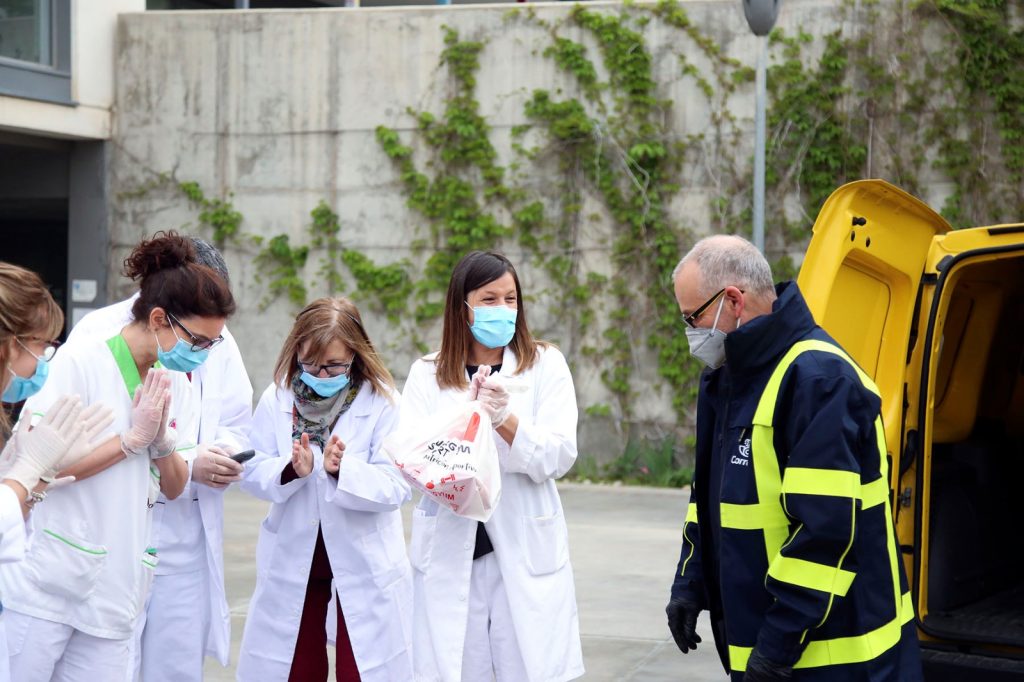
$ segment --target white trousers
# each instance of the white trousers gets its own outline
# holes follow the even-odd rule
[[[202,682],[206,637],[209,630],[210,616],[207,570],[155,575],[145,607],[136,625],[133,645],[134,655],[134,679],[149,682]]]
[[[496,556],[494,552],[473,561],[466,632],[462,665],[462,682],[480,682],[495,679],[499,682],[525,682],[528,678],[514,630],[510,607]]]
[[[30,616],[11,610],[5,610],[11,679],[23,682],[91,682],[122,679],[130,666],[129,647],[131,639],[107,639],[88,635],[68,625]]]

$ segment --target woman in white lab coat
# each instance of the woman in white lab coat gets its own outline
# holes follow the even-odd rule
[[[86,425],[82,419],[81,404],[79,397],[66,396],[56,401],[35,430],[8,439],[10,425],[6,411],[0,410],[0,471],[0,572],[7,570],[6,564],[23,560],[26,547],[26,524],[24,520],[36,503],[45,498],[49,484],[60,467],[87,452],[81,445],[95,431],[109,427],[111,413],[100,406],[92,413],[99,418]],[[23,268],[0,262],[0,391],[4,403],[19,403],[38,392],[45,383],[58,336],[63,326],[63,314],[38,275]],[[10,676],[4,615],[0,612],[0,682],[9,682]]]
[[[564,357],[555,347],[535,340],[529,332],[520,284],[513,265],[501,254],[473,252],[459,262],[452,274],[445,307],[441,350],[413,363],[405,386],[400,427],[403,431],[436,412],[473,398],[479,399],[492,418],[502,477],[502,494],[490,520],[483,524],[458,516],[424,496],[413,512],[410,558],[414,569],[414,659],[416,680],[454,682],[496,679],[500,682],[555,681],[574,679],[584,673],[572,569],[569,560],[567,529],[554,480],[565,474],[575,461],[577,412],[573,381]],[[504,380],[527,387],[509,396]]]
[[[57,344],[55,340],[62,330],[64,315],[37,274],[15,265],[0,262],[0,390],[4,404],[20,403],[41,389],[47,378],[49,365]],[[6,410],[0,410],[0,445],[4,450],[0,463],[4,478],[0,490],[0,564],[16,561],[23,557],[25,546],[25,528],[24,517],[43,494],[32,495],[39,485],[39,471],[26,471],[24,482],[19,471],[14,471],[15,478],[8,478],[16,456],[16,439],[7,448],[10,425]],[[48,455],[57,463],[64,454],[59,447],[46,449]],[[23,441],[28,439],[28,433],[22,435]],[[0,656],[5,665],[7,656]]]
[[[159,500],[154,509],[150,546],[157,547],[164,559],[157,566],[149,598],[136,626],[135,665],[128,680],[143,679],[147,682],[202,680],[204,655],[214,657],[224,666],[228,665],[230,646],[230,616],[224,584],[223,555],[223,494],[230,484],[241,480],[242,466],[229,457],[247,448],[252,410],[252,388],[237,345],[226,325],[221,332],[223,339],[190,375],[193,392],[200,396],[199,441],[194,454],[184,450],[191,474],[185,491],[173,501]],[[71,344],[91,336],[106,340],[134,321],[132,309],[140,294],[137,290],[131,297],[87,314],[71,330],[66,343]],[[211,268],[229,285],[229,274],[223,256],[210,244],[191,235],[197,263]],[[191,553],[191,561],[175,562],[172,557],[183,547],[203,548],[207,551]]]
[[[38,680],[122,680],[130,668],[129,651],[133,626],[146,597],[159,556],[148,544],[151,509],[161,491],[170,500],[182,493],[189,472],[186,460],[176,451],[180,440],[195,443],[195,397],[185,374],[153,366],[158,362],[165,367],[194,354],[185,327],[211,341],[216,338],[235,305],[225,282],[209,268],[195,264],[190,241],[170,233],[139,244],[124,263],[128,276],[141,280],[141,294],[133,309],[135,321],[105,341],[89,339],[65,345],[54,357],[46,386],[25,404],[22,421],[49,408],[59,394],[78,394],[87,406],[101,401],[115,411],[113,426],[90,454],[61,472],[75,477],[75,482],[53,491],[33,511],[33,538],[24,561],[1,573],[12,678],[26,682]]]
[[[336,627],[337,679],[388,682],[411,680],[410,638],[411,580],[399,507],[411,494],[400,473],[380,451],[381,442],[396,424],[398,392],[365,331],[357,308],[344,298],[321,298],[300,311],[279,356],[273,382],[264,392],[254,415],[250,442],[258,456],[247,464],[241,488],[273,503],[260,531],[257,549],[257,583],[246,620],[237,678],[244,681],[327,680],[328,671],[326,643]]]

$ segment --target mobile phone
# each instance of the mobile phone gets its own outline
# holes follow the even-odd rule
[[[247,461],[255,456],[255,450],[250,449],[231,455],[231,459],[238,463],[243,463]]]

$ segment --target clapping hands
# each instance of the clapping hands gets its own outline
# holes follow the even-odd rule
[[[291,463],[297,476],[302,477],[306,477],[312,472],[313,466],[313,455],[309,443],[309,437],[307,433],[303,433],[299,440],[293,441],[292,456]]]
[[[346,446],[337,435],[332,435],[326,446],[324,453],[324,468],[326,472],[337,477],[339,471],[341,462]]]

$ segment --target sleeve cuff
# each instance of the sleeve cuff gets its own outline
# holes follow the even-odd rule
[[[786,666],[793,666],[799,659],[805,646],[800,642],[802,633],[784,633],[766,622],[762,626],[759,632],[755,649],[765,658],[775,663]]]
[[[284,467],[280,474],[279,483],[283,486],[300,478],[294,469],[293,464],[289,461]]]
[[[520,418],[515,437],[510,446],[505,468],[506,470],[517,473],[527,473],[538,448],[538,444],[531,431],[532,425]]]

